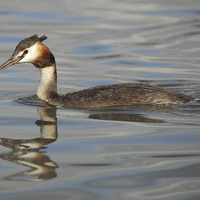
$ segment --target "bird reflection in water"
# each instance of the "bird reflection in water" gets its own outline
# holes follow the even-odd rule
[[[124,108],[118,107],[113,107],[109,108],[105,108],[96,110],[92,110],[89,115],[88,118],[92,119],[101,120],[119,121],[132,122],[154,123],[165,123],[165,121],[161,119],[156,119],[155,116],[160,116],[159,115],[159,111],[160,112],[158,108],[157,109],[153,109],[153,107],[146,108],[142,109],[141,107],[122,107]],[[167,113],[167,110],[162,110],[162,108],[159,109],[161,109],[161,113]],[[157,115],[154,116],[154,113],[155,114]]]
[[[56,107],[41,107],[37,110],[42,120],[37,120],[36,123],[40,127],[41,137],[32,139],[18,139],[18,140],[6,138],[1,138],[1,145],[12,149],[12,152],[8,153],[0,154],[0,158],[17,164],[26,166],[32,168],[3,178],[7,180],[28,181],[41,181],[51,179],[57,177],[56,169],[59,166],[48,157],[50,156],[45,155],[38,150],[46,148],[43,146],[50,144],[56,140],[58,136],[57,129]]]
[[[37,111],[41,118],[35,122],[40,128],[41,136],[40,138],[26,139],[19,139],[1,138],[1,145],[12,149],[12,152],[8,153],[0,154],[0,158],[20,165],[26,166],[32,168],[3,178],[7,180],[30,181],[41,181],[51,179],[57,177],[56,169],[59,166],[49,158],[49,156],[43,154],[40,150],[45,149],[44,145],[45,146],[50,144],[56,140],[58,136],[57,128],[56,107],[48,104],[44,104],[40,102],[44,107],[39,107]],[[122,110],[115,108],[107,109],[94,110],[89,112],[88,118],[95,119],[105,120],[120,121],[139,122],[154,123],[164,123],[164,121],[157,119],[152,119],[147,116],[139,114],[134,113],[129,113],[130,109],[120,111]],[[86,166],[85,164],[78,164],[78,166]],[[86,164],[89,166],[94,166],[94,164]],[[23,104],[26,104],[23,97]],[[20,99],[18,99],[18,103],[21,103]],[[31,98],[27,97],[29,100]],[[71,165],[75,166],[74,164]]]

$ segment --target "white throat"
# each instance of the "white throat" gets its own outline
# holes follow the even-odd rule
[[[57,93],[57,83],[55,71],[55,67],[53,66],[48,66],[50,67],[40,68],[40,84],[38,89],[37,92],[38,97],[43,100],[48,101],[48,97],[51,92],[56,93]]]

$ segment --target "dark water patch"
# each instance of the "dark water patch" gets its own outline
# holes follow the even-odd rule
[[[136,76],[147,78],[153,78],[157,79],[160,78],[158,79],[163,78],[168,78],[177,77],[175,75],[169,74],[144,74],[142,75],[138,75]]]
[[[106,45],[84,45],[80,46],[75,46],[74,49],[75,47],[75,52],[78,54],[90,55],[97,54],[103,54],[110,53],[114,52],[114,50],[112,46]]]
[[[0,195],[1,200],[15,199],[16,200],[28,199],[32,200],[37,199],[43,199],[56,200],[54,199],[61,200],[97,200],[99,199],[98,195],[90,191],[83,189],[79,189],[73,185],[71,187],[67,185],[65,187],[63,186],[59,187],[61,188],[54,187],[50,189],[37,190],[37,192],[35,191],[29,190],[31,191],[21,190],[23,191],[14,192],[10,194],[5,194]]]
[[[93,57],[93,59],[109,59],[121,57],[123,55],[117,54],[109,54],[111,55],[107,55],[97,56]]]
[[[103,167],[110,166],[113,164],[107,163],[103,164],[105,163],[86,163],[88,164],[84,163],[80,163],[78,164],[70,164],[70,166],[81,167]]]
[[[17,44],[20,40],[24,39],[20,37],[16,37],[12,36],[13,37],[9,36],[2,36],[1,35],[0,40],[1,45],[2,43],[5,44],[11,43],[12,44]]]
[[[124,188],[128,189],[129,188],[136,188],[145,187],[150,185],[153,183],[141,177],[137,176],[118,176],[116,177],[111,177],[99,179],[92,181],[90,181],[83,183],[83,185],[88,187],[89,186],[95,188],[111,188],[115,189],[119,188],[123,189]]]
[[[139,13],[146,15],[155,15],[166,16],[181,15],[200,15],[200,10],[196,9],[188,10],[190,9],[186,10],[188,9],[183,9],[177,10],[179,9],[175,9],[173,10],[162,10],[146,11],[142,11]]]
[[[33,82],[36,80],[34,79],[27,78],[21,77],[14,77],[10,78],[2,78],[1,77],[0,82],[4,82],[7,83],[5,82],[14,83],[28,83]]]
[[[196,31],[194,32],[189,32],[182,35],[186,37],[188,36],[191,36],[200,35],[200,31]]]
[[[24,126],[28,127],[27,126],[33,127],[31,126],[34,126],[33,122],[34,118],[20,117],[9,117],[1,116],[0,119],[0,126],[3,127],[3,126],[8,127],[15,126],[15,127],[24,125]]]
[[[143,49],[141,50],[136,50],[134,51],[138,53],[151,54],[158,54],[161,52],[154,50],[147,50]]]
[[[86,81],[82,82],[83,84],[89,86],[89,87],[93,87],[103,85],[117,84],[119,82],[109,81],[104,80],[104,81],[99,80],[97,81]]]
[[[79,21],[87,21],[91,20],[91,17],[87,16],[71,16],[65,17],[67,16],[63,16],[59,13],[51,12],[38,12],[18,11],[14,10],[16,11],[2,11],[1,10],[0,15],[4,16],[4,17],[8,15],[21,16],[25,17],[27,19],[39,20],[56,21],[70,21],[74,22]]]
[[[17,73],[21,73],[26,72],[26,70],[22,70],[18,69],[9,68],[0,72],[2,73],[0,74],[6,74]],[[2,79],[2,78],[1,77],[1,79]],[[5,79],[5,78],[4,77],[4,79]]]
[[[130,61],[126,60],[112,60],[114,61],[103,62],[96,64],[99,65],[124,65],[137,66],[144,67],[173,67],[173,64],[171,63],[159,63],[143,62]]]
[[[178,158],[187,157],[185,158],[190,157],[199,157],[200,155],[200,154],[173,154],[169,155],[155,155],[150,157],[157,158]]]

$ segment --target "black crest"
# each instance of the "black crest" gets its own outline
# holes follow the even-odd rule
[[[16,47],[14,52],[13,55],[18,55],[18,53],[26,49],[27,48],[31,47],[32,46],[38,41],[42,42],[43,41],[47,39],[47,36],[44,35],[40,37],[39,38],[37,34],[35,34],[33,35],[28,38],[23,39]]]

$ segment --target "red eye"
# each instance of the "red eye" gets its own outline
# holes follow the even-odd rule
[[[28,52],[28,50],[26,50],[25,49],[24,54],[27,54]]]

